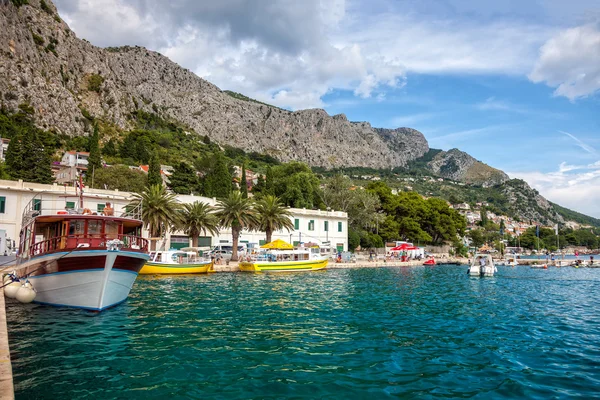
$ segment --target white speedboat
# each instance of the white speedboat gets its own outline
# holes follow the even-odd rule
[[[473,262],[469,269],[469,275],[476,277],[489,277],[494,276],[494,274],[497,270],[492,259],[491,255],[487,254],[476,254],[473,260]]]

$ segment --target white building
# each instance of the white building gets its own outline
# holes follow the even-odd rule
[[[6,152],[7,152],[10,141],[10,139],[4,138],[0,138],[0,159],[3,163],[5,161],[6,157]]]
[[[76,208],[77,200],[75,188],[56,184],[51,185],[14,181],[0,180],[0,230],[6,231],[6,242],[14,240],[18,248],[22,213],[29,202],[38,194],[44,192],[40,209],[55,209]],[[348,238],[347,213],[343,212],[300,209],[289,208],[295,228],[289,232],[285,230],[273,233],[273,240],[278,238],[293,243],[315,243],[323,247],[330,247],[335,250],[348,251]],[[132,193],[126,192],[97,189],[85,189],[84,206],[95,212],[101,212],[107,202],[111,202],[114,210],[117,215],[125,211],[126,206],[132,198]],[[183,232],[173,232],[167,234],[158,244],[158,248],[177,248],[188,247],[190,243],[189,238]],[[232,241],[231,229],[222,229],[216,237],[200,237],[199,246],[206,247]],[[243,231],[239,239],[240,243],[253,243],[260,244],[264,243],[265,237],[264,232],[253,232]],[[177,195],[178,200],[182,203],[204,202],[212,205],[216,205],[216,199],[189,195]],[[144,232],[144,236],[148,238],[148,232]],[[42,204],[47,202],[51,204]]]
[[[66,166],[75,167],[87,167],[88,163],[89,153],[85,152],[67,151],[63,156],[61,160],[61,164]]]

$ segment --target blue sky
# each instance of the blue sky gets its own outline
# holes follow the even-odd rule
[[[412,127],[424,133],[432,148],[459,148],[488,164],[526,180],[550,200],[600,218],[600,3],[596,0],[523,0],[487,1],[465,0],[304,0],[276,0],[270,1],[232,0],[210,1],[178,0],[167,2],[156,0],[56,0],[60,13],[78,35],[99,46],[142,45],[161,53],[217,85],[289,109],[324,107],[330,114],[345,113],[350,120],[369,121],[374,127]]]

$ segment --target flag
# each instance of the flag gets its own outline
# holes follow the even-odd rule
[[[559,226],[557,223],[554,228],[555,228],[555,233],[558,237],[559,230]]]
[[[539,225],[536,225],[536,236],[539,237],[539,232],[540,234],[539,229]]]

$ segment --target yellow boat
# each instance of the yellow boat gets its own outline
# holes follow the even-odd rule
[[[150,252],[150,260],[146,262],[139,273],[143,275],[152,274],[201,274],[214,272],[213,262],[209,260],[198,260],[195,254],[176,250],[170,250],[168,251],[160,251]]]
[[[283,250],[273,250],[259,255],[255,260],[241,261],[239,264],[240,271],[249,272],[293,272],[322,270],[326,268],[328,263],[328,258],[320,256],[318,247],[309,249]]]

